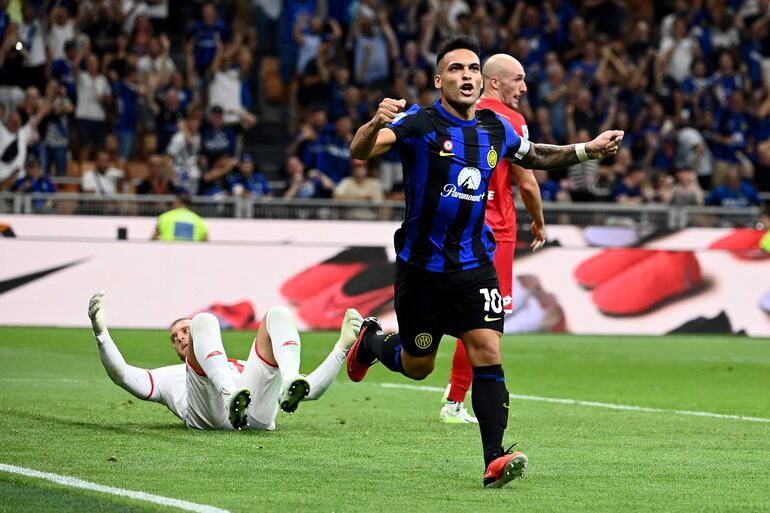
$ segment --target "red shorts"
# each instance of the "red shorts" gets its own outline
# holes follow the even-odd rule
[[[514,241],[497,242],[494,260],[494,266],[498,275],[500,290],[501,295],[503,299],[503,308],[506,313],[512,312],[513,265],[515,245]]]

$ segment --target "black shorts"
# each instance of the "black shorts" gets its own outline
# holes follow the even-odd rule
[[[498,279],[494,266],[491,262],[476,268],[448,273],[430,272],[397,259],[395,282],[395,307],[403,351],[413,356],[424,356],[437,351],[441,337],[445,334],[457,337],[470,329],[487,328],[502,332],[504,324],[504,314]]]

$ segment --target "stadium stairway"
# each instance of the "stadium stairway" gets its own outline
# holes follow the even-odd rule
[[[258,123],[254,128],[245,132],[243,142],[243,151],[251,154],[257,164],[258,170],[262,172],[268,180],[283,180],[282,170],[286,159],[286,151],[290,137],[285,114],[276,115],[270,112],[271,107],[263,110]]]

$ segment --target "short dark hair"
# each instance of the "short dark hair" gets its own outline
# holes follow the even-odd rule
[[[169,330],[173,328],[176,324],[184,320],[192,320],[190,319],[192,318],[184,316],[186,317],[181,317],[175,320],[170,324],[169,329]]]
[[[176,194],[176,200],[185,207],[188,208],[191,206],[192,202],[191,198],[189,193],[183,190]]]
[[[446,54],[457,49],[466,49],[471,51],[477,55],[480,59],[481,52],[480,45],[476,39],[465,35],[461,35],[454,37],[447,40],[439,47],[436,58],[436,67],[438,70],[439,64]]]

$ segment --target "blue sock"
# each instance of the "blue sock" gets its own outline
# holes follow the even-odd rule
[[[367,351],[377,357],[382,364],[392,371],[404,374],[401,358],[401,341],[398,333],[389,333],[385,334],[375,333],[367,334],[363,342],[363,346]]]
[[[473,368],[472,397],[473,410],[477,417],[479,424],[484,452],[485,468],[492,461],[503,454],[502,442],[504,433],[507,426],[509,395],[505,385],[505,379],[502,366],[500,364]]]

